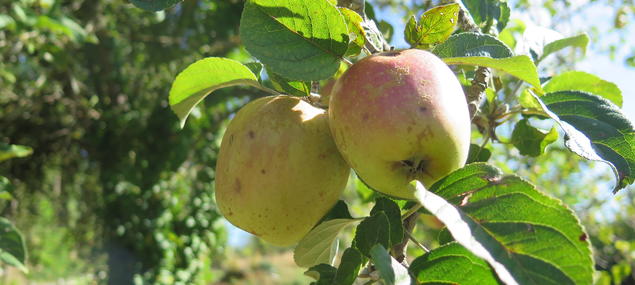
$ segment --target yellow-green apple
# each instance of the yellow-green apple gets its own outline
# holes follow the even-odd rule
[[[281,96],[259,98],[247,104],[237,113],[228,126],[222,140],[216,167],[215,195],[217,204],[222,214],[234,225],[261,238],[269,243],[281,246],[292,245],[298,241],[334,206],[346,185],[350,169],[337,150],[331,136],[328,124],[328,117],[324,110],[312,106],[296,97]]]
[[[467,158],[470,142],[470,117],[462,87],[449,67],[436,56],[426,51],[412,49],[386,52],[366,57],[349,68],[337,81],[332,92],[329,106],[330,128],[337,146],[344,158],[363,181],[376,190],[398,198],[415,199],[408,185],[412,180],[418,180],[428,187],[434,182],[464,165]]]

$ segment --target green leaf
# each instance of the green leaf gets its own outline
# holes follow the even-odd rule
[[[478,145],[474,144],[470,144],[470,146],[468,156],[467,163],[480,162],[487,162],[491,156],[491,152],[490,150],[486,148],[482,148]]]
[[[8,159],[24,157],[28,156],[32,154],[33,150],[31,147],[19,145],[0,143],[0,162]]]
[[[510,10],[507,4],[507,2],[499,0],[462,0],[464,4],[477,25],[485,28],[483,32],[489,32],[488,26],[496,20],[498,31],[502,31],[509,20],[510,14]]]
[[[59,20],[62,25],[69,29],[72,34],[72,39],[77,42],[86,41],[93,43],[97,43],[98,39],[94,35],[90,35],[88,31],[80,24],[76,21],[68,17],[61,17]]]
[[[350,213],[347,204],[342,200],[338,200],[338,201],[328,213],[322,218],[318,224],[325,221],[336,219],[353,219],[353,218]]]
[[[458,20],[458,13],[460,10],[460,5],[456,3],[435,7],[425,12],[421,17],[419,21],[419,31],[417,39],[417,44],[415,47],[423,44],[427,45],[440,43],[446,41],[450,36],[456,27]]]
[[[387,216],[389,223],[389,227],[386,229],[389,233],[389,237],[390,239],[388,247],[398,244],[403,241],[404,236],[404,232],[403,225],[401,219],[401,214],[400,207],[396,203],[389,199],[384,197],[381,197],[376,200],[375,206],[371,209],[370,215],[372,216],[382,211]]]
[[[79,24],[70,18],[69,17],[53,18],[46,16],[38,16],[36,24],[37,27],[44,30],[48,30],[56,34],[66,36],[74,42],[81,42],[88,38],[88,32]],[[96,40],[91,41],[96,43]]]
[[[376,244],[380,244],[386,248],[390,248],[390,233],[385,229],[389,229],[390,225],[389,219],[383,211],[379,211],[373,215],[364,219],[357,227],[353,243],[356,248],[363,254],[369,258],[371,248]]]
[[[263,65],[261,63],[257,62],[251,62],[244,64],[256,77],[258,82],[261,83],[262,83],[262,78],[261,74],[263,69]]]
[[[511,10],[506,2],[501,2],[500,9],[500,16],[498,19],[497,24],[497,28],[499,32],[504,30],[505,26],[506,27],[511,15]]]
[[[449,65],[456,64],[482,66],[491,68],[505,72],[532,85],[538,90],[542,90],[536,67],[533,62],[528,56],[521,55],[512,57],[499,59],[486,57],[457,57],[443,58],[444,62]]]
[[[381,278],[386,285],[403,284],[410,284],[410,280],[407,269],[397,261],[389,255],[388,251],[380,244],[376,244],[371,248],[370,253],[370,258],[375,267],[378,271]]]
[[[635,52],[634,54],[628,57],[624,60],[624,64],[625,64],[630,67],[635,67]]]
[[[415,17],[411,16],[404,31],[406,41],[414,48],[427,48],[431,45],[441,43],[448,39],[456,27],[458,19],[458,13],[460,9],[460,5],[455,3],[436,7],[425,12],[418,23]]]
[[[541,104],[538,101],[527,88],[521,92],[521,93],[519,97],[519,102],[522,107],[530,109],[534,109],[541,110],[542,108]]]
[[[349,248],[344,251],[342,256],[341,261],[336,273],[333,284],[344,285],[349,285],[354,283],[363,264],[364,260],[363,256],[357,249],[353,248]]]
[[[353,223],[358,221],[358,219],[335,219],[323,222],[319,224],[314,228],[299,242],[294,251],[294,260],[297,265],[303,267],[310,267],[321,263],[330,264],[333,262],[334,254],[335,254],[332,250],[337,241],[337,237],[341,230]]]
[[[366,37],[365,32],[362,26],[363,18],[357,13],[347,8],[338,8],[344,17],[345,20],[348,27],[350,43],[348,44],[348,48],[345,54],[347,56],[356,56],[360,54],[362,49],[365,45]]]
[[[404,37],[407,43],[408,43],[412,46],[410,47],[414,47],[418,46],[419,35],[420,33],[420,28],[417,21],[415,16],[413,15],[412,14],[409,18],[404,30]]]
[[[302,81],[315,81],[330,78],[338,69],[340,60],[347,50],[349,41],[346,22],[336,7],[326,1],[261,0],[248,0],[245,5],[240,22],[240,37],[248,51],[274,72],[288,79]]]
[[[175,5],[176,4],[182,1],[183,0],[130,0],[134,5],[142,9],[154,12],[164,10]]]
[[[571,151],[587,159],[607,162],[613,169],[617,179],[614,192],[624,188],[635,181],[635,130],[632,124],[616,105],[605,99],[596,95],[578,91],[559,91],[538,97],[546,113],[559,124],[566,133],[565,144]]]
[[[441,58],[468,57],[508,58],[513,56],[512,50],[503,43],[503,42],[492,36],[470,32],[465,32],[463,33],[453,35],[444,42],[436,47],[431,51]]]
[[[331,265],[325,264],[319,264],[312,267],[307,270],[304,274],[319,281],[310,284],[323,285],[329,285],[333,284],[337,269]]]
[[[415,196],[420,203],[444,223],[454,239],[477,256],[488,262],[494,269],[501,281],[510,284],[592,284],[593,265],[589,240],[574,213],[561,202],[540,192],[530,183],[514,175],[505,175],[495,167],[480,163],[473,163],[452,173],[434,184],[429,192],[421,183],[417,182]]]
[[[618,106],[622,108],[623,99],[621,90],[613,83],[602,79],[592,74],[580,71],[569,71],[553,77],[547,82],[543,88],[545,92],[567,91],[568,90],[582,91],[597,95],[609,100]]]
[[[365,6],[364,11],[368,19],[375,21],[377,21],[376,15],[375,13],[374,6],[369,2],[371,1],[365,1]]]
[[[459,244],[454,242],[442,246],[431,251],[415,259],[411,264],[409,268],[410,273],[421,283],[442,283],[468,285],[484,285],[491,284],[495,285],[499,284],[495,274],[486,262],[476,256]]]
[[[394,35],[394,28],[389,22],[382,20],[376,23],[379,30],[383,36],[385,40],[389,42],[392,40],[392,36]]]
[[[29,271],[25,266],[25,262],[27,253],[24,241],[22,236],[20,233],[11,222],[4,218],[0,217],[0,261],[17,268],[26,273]]]
[[[267,73],[274,89],[275,90],[285,94],[302,97],[310,94],[311,90],[311,83],[302,81],[295,81],[289,80],[275,73],[267,68]]]
[[[581,49],[584,55],[589,42],[589,38],[587,34],[581,34],[576,36],[565,38],[558,40],[552,42],[544,46],[542,54],[537,62],[539,62],[549,55],[563,49],[567,47],[576,47]]]
[[[13,29],[13,28],[15,25],[15,21],[12,17],[8,15],[0,14],[0,29]]]
[[[511,143],[520,151],[520,154],[535,157],[544,153],[546,146],[556,141],[558,137],[557,129],[553,128],[548,132],[542,131],[530,125],[527,119],[523,119],[516,124],[512,133]]]
[[[382,33],[377,26],[376,22],[370,19],[367,19],[361,23],[362,26],[365,32],[366,38],[366,42],[373,46],[375,50],[380,51],[384,51],[389,45],[384,37]]]
[[[13,199],[13,197],[11,193],[13,192],[13,186],[7,178],[3,176],[0,176],[0,199],[3,200],[9,200]]]
[[[188,116],[194,107],[210,93],[220,88],[238,85],[248,85],[260,87],[257,78],[249,68],[241,63],[227,58],[210,57],[198,61],[190,65],[184,70],[178,74],[172,85],[169,96],[169,103],[172,109],[181,121],[181,127],[183,127]]]

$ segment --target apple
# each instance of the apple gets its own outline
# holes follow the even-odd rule
[[[331,93],[329,108],[330,128],[340,153],[363,181],[376,190],[396,198],[415,199],[409,184],[412,180],[420,180],[427,188],[441,178],[464,165],[467,158],[470,143],[471,125],[467,103],[461,86],[453,73],[446,64],[433,54],[422,50],[411,49],[386,52],[369,56],[352,65],[337,81]]]
[[[336,203],[346,185],[350,169],[337,150],[329,130],[328,117],[324,110],[312,106],[296,97],[282,96],[273,96],[257,99],[247,104],[237,113],[228,126],[222,140],[216,167],[215,191],[216,201],[221,213],[235,226],[253,234],[274,245],[285,246],[298,242]]]
[[[324,106],[328,106],[330,99],[330,95],[331,93],[336,80],[332,78],[328,80],[327,80],[323,87],[321,88],[319,93],[320,95],[320,104]]]

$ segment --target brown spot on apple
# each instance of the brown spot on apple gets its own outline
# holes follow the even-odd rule
[[[253,130],[250,130],[248,133],[248,135],[250,139],[254,139],[255,138],[255,134]]]
[[[240,194],[242,190],[242,186],[240,180],[237,178],[236,177],[234,184],[234,191],[236,194]]]
[[[266,170],[265,169],[261,169],[260,173],[261,171],[261,174],[265,175],[263,174],[266,174]]]
[[[434,138],[434,134],[430,126],[426,126],[422,129],[424,130],[418,134],[417,137],[418,141],[429,140],[433,139]]]

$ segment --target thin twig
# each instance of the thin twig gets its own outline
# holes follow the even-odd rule
[[[417,204],[409,209],[408,209],[406,213],[402,215],[402,221],[409,217],[423,207],[422,206],[422,205],[418,203]]]
[[[426,252],[426,253],[430,251],[430,250],[418,241],[416,240],[412,234],[412,233],[405,231],[407,232],[405,232],[408,237],[415,245],[419,247]]]

